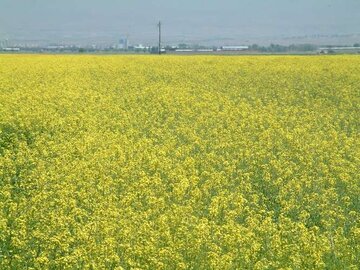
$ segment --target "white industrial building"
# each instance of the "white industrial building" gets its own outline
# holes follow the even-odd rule
[[[222,46],[221,49],[223,51],[239,51],[248,50],[249,48],[249,46],[245,46],[241,45],[242,46]]]
[[[7,47],[2,49],[4,51],[20,51],[20,48],[14,47]]]
[[[352,47],[348,46],[350,47],[323,47],[318,49],[318,53],[324,54],[333,53],[360,53],[360,47]]]

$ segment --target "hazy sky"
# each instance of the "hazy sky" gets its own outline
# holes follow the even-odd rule
[[[314,34],[343,34],[360,32],[360,0],[225,0],[221,1],[207,0],[184,0],[180,1],[164,0],[22,0],[0,0],[0,35],[13,38],[38,39],[66,39],[78,38],[99,39],[103,37],[112,38],[128,34],[130,39],[149,42],[156,40],[156,24],[159,19],[163,21],[164,39],[169,41],[182,40],[205,40],[234,38],[239,39],[247,39],[276,36],[294,36]]]

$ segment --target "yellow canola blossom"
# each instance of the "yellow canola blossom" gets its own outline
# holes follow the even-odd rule
[[[0,269],[359,269],[360,258],[360,56],[270,56],[248,57],[191,56],[94,56],[0,55]]]

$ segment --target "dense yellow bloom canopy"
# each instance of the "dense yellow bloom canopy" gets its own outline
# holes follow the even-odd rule
[[[360,56],[327,56],[304,57],[282,56],[241,57],[193,56],[78,56],[0,55],[0,269],[359,269],[360,258]]]

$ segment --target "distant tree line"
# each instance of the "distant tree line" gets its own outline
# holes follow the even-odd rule
[[[275,53],[284,52],[307,52],[316,51],[318,47],[316,45],[308,44],[294,44],[287,46],[276,44],[272,44],[269,46],[260,46],[256,44],[252,44],[254,45],[249,46],[249,50],[263,52]]]
[[[249,51],[254,51],[266,53],[266,52],[270,53],[293,52],[310,52],[315,51],[319,48],[315,45],[311,44],[295,44],[287,46],[276,44],[272,44],[268,46],[263,46],[256,44],[254,44],[249,46]],[[167,46],[165,47],[166,51],[173,51],[176,49],[212,49],[216,51],[217,47],[211,47],[194,44],[188,44],[182,43],[175,46]]]

